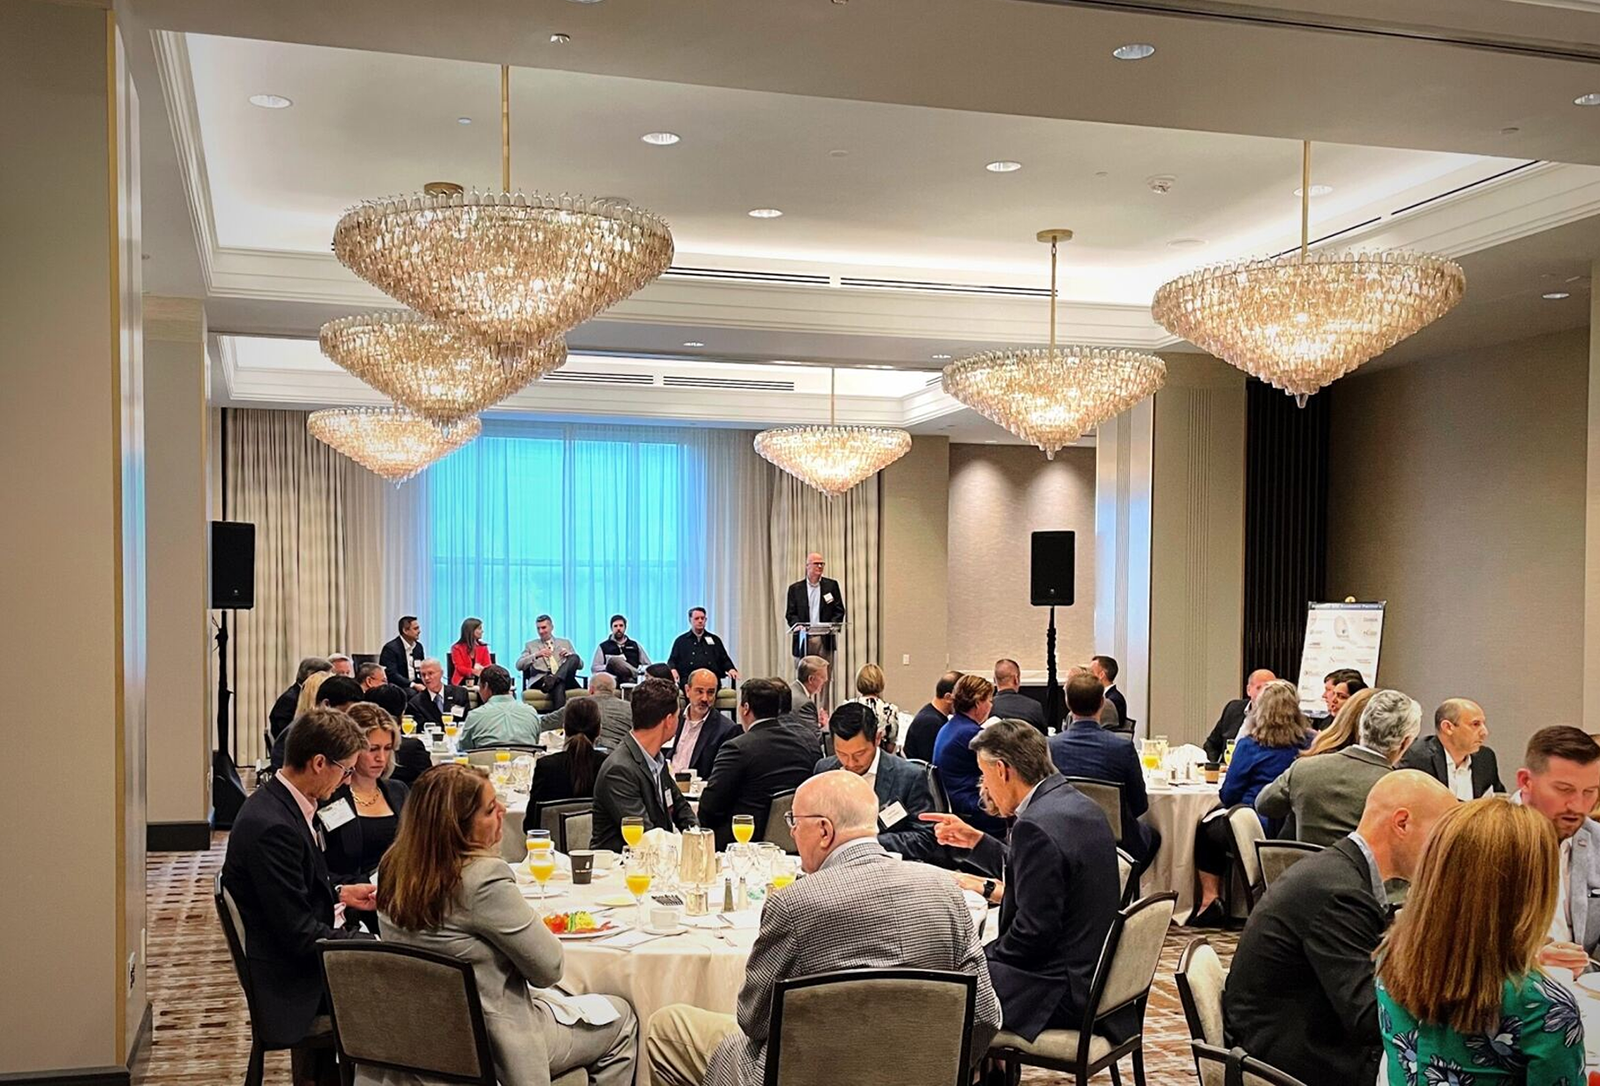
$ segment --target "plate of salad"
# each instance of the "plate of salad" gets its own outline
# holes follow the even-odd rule
[[[585,909],[567,912],[553,912],[542,917],[544,924],[559,940],[584,940],[614,934],[622,930],[624,926],[607,919],[602,919]]]

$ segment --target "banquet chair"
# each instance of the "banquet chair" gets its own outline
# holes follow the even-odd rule
[[[1007,1068],[1009,1084],[1018,1086],[1022,1066],[1033,1066],[1070,1074],[1077,1086],[1085,1086],[1094,1074],[1111,1067],[1114,1084],[1121,1082],[1114,1067],[1123,1056],[1131,1055],[1135,1086],[1145,1086],[1143,1051],[1143,1024],[1149,993],[1177,900],[1177,893],[1167,892],[1150,896],[1117,911],[1093,975],[1085,1014],[1079,1029],[1045,1029],[1032,1042],[1004,1029],[994,1037],[988,1056]],[[1111,1015],[1127,1007],[1135,1008],[1138,1027],[1126,1040],[1115,1043],[1095,1030]]]
[[[1226,1049],[1199,1041],[1192,1041],[1191,1045],[1200,1074],[1202,1083],[1215,1083],[1219,1086],[1306,1086],[1300,1080],[1249,1056],[1240,1048]]]
[[[717,689],[714,707],[726,714],[732,714],[732,718],[737,720],[738,692],[736,686]]]
[[[542,716],[553,710],[553,702],[549,694],[541,689],[525,687],[522,694],[523,701]]]
[[[465,753],[470,765],[485,767],[492,767],[497,760],[496,753],[502,751],[511,751],[513,761],[517,756],[525,754],[537,757],[544,752],[542,747],[528,744],[497,744],[476,748]]]
[[[1256,844],[1266,838],[1258,815],[1250,805],[1240,804],[1228,809],[1227,819],[1232,840],[1236,870],[1245,890],[1246,904],[1251,910],[1265,891]],[[1228,883],[1231,890],[1233,879]]]
[[[593,813],[591,808],[581,811],[573,811],[564,813],[561,818],[561,829],[558,847],[560,851],[570,852],[574,849],[588,850],[591,846]]]
[[[564,838],[564,818],[570,814],[592,812],[593,799],[578,799],[551,802],[539,804],[537,808],[537,825],[550,833],[552,840],[559,851],[567,851]]]
[[[932,811],[946,813],[950,813],[950,805],[947,793],[943,785],[939,769],[936,765],[926,763],[928,784],[933,804]]]
[[[774,796],[769,807],[765,829],[760,839],[780,846],[788,854],[796,854],[798,850],[785,817],[792,808],[795,792],[794,788]]]
[[[1122,825],[1122,789],[1119,783],[1097,779],[1068,776],[1065,780],[1079,791],[1092,800],[1103,810],[1110,824],[1113,839],[1119,841],[1123,840]]]
[[[1228,971],[1206,938],[1200,937],[1188,943],[1182,952],[1174,977],[1180,1000],[1191,1037],[1195,1041],[1215,1046],[1225,1044],[1222,999]],[[1196,1052],[1196,1069],[1202,1086],[1222,1086],[1223,1076],[1216,1066],[1201,1062]]]
[[[1289,840],[1261,839],[1254,842],[1260,875],[1264,892],[1279,877],[1298,861],[1323,850],[1321,846],[1312,843]]]
[[[889,968],[844,970],[779,980],[773,992],[763,1086],[835,1086],[842,1082],[916,1083],[931,1086],[965,1086],[970,1077],[977,980],[970,972]],[[917,1043],[910,1045],[885,1044],[882,1021],[870,1014],[840,1014],[841,1007],[892,1007],[901,1020],[917,1023]]]
[[[251,1046],[246,1069],[245,1086],[261,1086],[264,1080],[264,1056],[267,1051],[278,1051],[292,1046],[269,1044],[263,1041],[256,1028],[255,998],[248,959],[246,955],[246,936],[244,926],[233,897],[224,887],[220,873],[213,880],[214,902],[236,976],[244,993],[251,1032]],[[320,1018],[313,1021],[313,1032],[306,1042],[311,1047],[331,1047],[334,1041],[330,1023]]]
[[[1130,903],[1137,892],[1139,883],[1136,875],[1138,865],[1130,854],[1120,847],[1116,849],[1119,881],[1119,907],[1124,907]]]

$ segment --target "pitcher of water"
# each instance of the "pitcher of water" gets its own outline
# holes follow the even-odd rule
[[[679,882],[685,886],[706,886],[717,879],[717,856],[713,831],[701,828],[683,830],[679,867]]]

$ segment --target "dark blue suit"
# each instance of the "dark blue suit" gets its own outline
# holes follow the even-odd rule
[[[979,787],[981,778],[976,755],[968,745],[981,729],[979,724],[964,713],[956,712],[939,732],[934,747],[934,764],[938,767],[942,783],[950,802],[952,812],[974,827],[988,833],[1001,836],[1005,835],[1005,821],[982,812],[979,800]]]
[[[718,752],[726,741],[743,733],[741,726],[713,706],[697,734],[694,751],[691,756],[690,768],[695,771],[702,780],[709,780]],[[678,738],[682,737],[685,728],[686,710],[679,713]],[[677,737],[673,745],[665,750],[665,756],[670,760],[676,751]]]
[[[1073,718],[1065,731],[1048,739],[1051,760],[1064,776],[1090,778],[1120,784],[1122,788],[1121,816],[1123,839],[1119,844],[1142,866],[1147,864],[1159,846],[1160,838],[1157,831],[1138,820],[1148,809],[1148,800],[1139,756],[1129,738],[1105,731],[1096,721]]]
[[[881,816],[878,840],[885,850],[898,853],[905,859],[950,866],[933,833],[933,823],[919,821],[919,814],[934,809],[926,773],[918,766],[896,755],[880,752],[874,788],[880,810],[897,802],[905,809],[905,817],[890,825],[884,825]],[[813,775],[841,769],[838,757],[830,756],[817,761]]]
[[[1008,845],[987,835],[972,852],[972,861],[1003,876],[1005,885],[998,938],[985,948],[991,980],[1002,1005],[1003,1028],[1032,1041],[1046,1028],[1081,1028],[1093,973],[1118,906],[1119,882],[1115,849],[1106,818],[1098,806],[1056,774],[1042,780],[1014,821]]]

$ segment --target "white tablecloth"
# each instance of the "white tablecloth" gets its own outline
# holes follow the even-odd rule
[[[1162,841],[1152,864],[1143,874],[1141,881],[1141,896],[1174,890],[1179,895],[1173,922],[1180,924],[1185,922],[1194,906],[1195,871],[1194,848],[1196,829],[1204,815],[1219,804],[1217,785],[1196,784],[1149,790],[1150,807],[1143,819],[1159,831]]]

